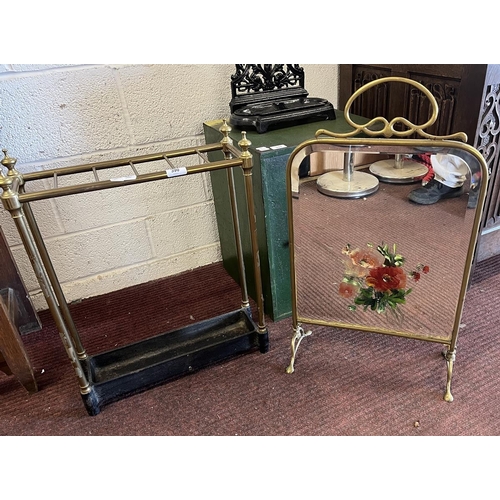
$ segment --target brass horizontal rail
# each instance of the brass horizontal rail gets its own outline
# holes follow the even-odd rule
[[[358,331],[401,337],[415,340],[419,340],[446,345],[450,345],[452,337],[448,338],[430,335],[426,336],[402,331],[371,326],[358,325],[340,322],[338,321],[329,321],[309,318],[298,316],[297,319],[298,323],[303,324],[314,325],[348,329]]]
[[[25,203],[76,194],[114,188],[165,179],[174,177],[168,175],[166,169],[158,172],[143,174],[136,176],[127,177],[117,180],[104,180],[97,182],[85,183],[33,192],[27,192],[19,193],[18,198],[21,203]],[[183,175],[187,175],[235,167],[242,166],[243,160],[239,158],[224,160],[208,163],[210,164],[201,164],[185,167],[186,171]],[[163,158],[161,155],[159,159]]]
[[[229,152],[234,156],[239,156],[241,153],[241,151],[236,148],[233,144],[229,143],[227,143],[226,146]]]
[[[214,144],[204,145],[158,153],[98,162],[91,163],[74,166],[51,169],[23,174],[24,181],[38,180],[53,177],[54,173],[58,176],[68,175],[129,165],[129,167],[131,162],[135,164],[149,162],[159,160],[165,160],[165,157],[170,158],[176,158],[184,156],[199,154],[198,152],[205,153],[222,150],[221,143],[212,143]]]

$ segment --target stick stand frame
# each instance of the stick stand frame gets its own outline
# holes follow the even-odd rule
[[[60,337],[74,370],[85,407],[89,415],[97,415],[105,405],[248,351],[259,350],[262,354],[269,350],[268,333],[264,316],[262,287],[252,184],[252,156],[249,151],[250,144],[244,131],[236,148],[229,137],[230,128],[225,120],[220,130],[223,137],[219,143],[115,160],[22,174],[15,169],[16,159],[10,157],[5,149],[2,164],[6,171],[0,171],[1,200],[4,208],[11,214],[59,332]],[[83,345],[32,210],[31,203],[41,200],[156,181],[175,182],[177,177],[219,170],[227,170],[234,230],[240,270],[241,303],[239,308],[218,316],[96,355],[89,355]],[[257,320],[253,319],[246,285],[233,173],[233,168],[242,168],[249,216],[248,229],[250,233],[256,290]],[[96,182],[70,184],[63,187],[58,186],[58,178],[84,172],[92,172]],[[140,174],[138,165],[161,160],[166,162],[165,169],[151,173]],[[25,189],[31,182],[39,179],[53,179],[52,188],[29,192]],[[122,166],[125,174],[119,178],[99,180],[99,172]],[[181,157],[191,159],[193,164],[176,169],[170,159]],[[222,151],[224,159],[220,161],[208,161],[208,153]]]

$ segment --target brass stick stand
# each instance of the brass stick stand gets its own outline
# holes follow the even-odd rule
[[[225,121],[221,131],[223,138],[219,143],[115,160],[29,173],[22,176],[15,168],[16,160],[10,157],[5,149],[1,163],[7,172],[0,171],[1,200],[5,209],[10,212],[58,330],[66,352],[73,366],[88,415],[97,415],[105,405],[162,383],[256,348],[265,354],[269,347],[268,333],[264,317],[263,299],[252,184],[252,156],[249,151],[250,144],[244,131],[238,148],[233,146],[229,137],[230,128]],[[103,353],[91,356],[85,350],[31,207],[31,203],[41,200],[156,181],[174,182],[177,177],[213,171],[225,168],[227,173],[240,272],[241,300],[240,308],[216,317]],[[253,320],[246,282],[233,172],[234,167],[242,168],[245,181],[245,191],[249,217],[248,224],[251,240],[256,289],[257,323]],[[58,183],[58,178],[83,172],[92,172],[96,182],[84,183],[73,182],[61,188]],[[140,174],[139,164],[155,162],[159,160],[167,161],[166,169],[149,173]],[[98,173],[117,166],[126,169],[122,177],[100,180]],[[25,189],[30,182],[42,179],[52,180],[52,187],[37,191],[29,191]],[[172,158],[188,158],[194,156],[197,162],[185,167],[175,168],[172,162]],[[207,153],[222,151],[224,160],[208,162]]]

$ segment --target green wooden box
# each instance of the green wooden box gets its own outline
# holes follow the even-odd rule
[[[323,128],[338,133],[348,132],[353,129],[346,122],[341,111],[336,111],[336,120],[317,122],[275,130],[260,134],[254,131],[247,131],[247,137],[252,143],[250,150],[253,156],[253,180],[255,207],[265,312],[272,320],[276,321],[291,316],[290,268],[286,182],[286,167],[289,156],[297,145],[314,137],[316,131]],[[210,173],[224,267],[235,280],[239,282],[237,257],[227,183],[227,174],[223,170]],[[251,297],[255,299],[255,282],[253,276],[251,249],[242,172],[236,168],[235,173],[235,187],[237,195],[239,216],[248,288]],[[222,120],[204,122],[205,143],[220,142],[222,135],[219,130],[222,125]],[[241,137],[241,131],[233,127],[230,135],[236,146]],[[223,158],[219,152],[209,157],[211,161]]]

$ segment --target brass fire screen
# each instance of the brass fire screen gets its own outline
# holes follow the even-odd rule
[[[463,306],[472,266],[487,185],[488,173],[485,161],[477,150],[466,143],[466,134],[460,133],[445,137],[433,136],[422,130],[435,122],[438,112],[436,100],[427,88],[415,81],[396,77],[374,80],[353,94],[344,111],[346,120],[354,129],[342,135],[319,129],[315,138],[300,144],[292,153],[287,164],[287,185],[292,291],[292,323],[291,360],[286,372],[294,373],[297,350],[302,340],[313,332],[304,325],[316,325],[378,333],[445,345],[443,354],[448,367],[444,400],[452,402],[451,381]],[[368,89],[385,82],[401,82],[416,87],[432,103],[432,114],[426,124],[418,126],[401,117],[389,121],[379,117],[360,125],[352,122],[349,112],[352,102]],[[312,176],[299,177],[299,167],[306,156],[321,155],[323,167]],[[439,180],[440,164],[448,165],[458,181],[448,186]],[[428,167],[418,176],[415,160]]]

